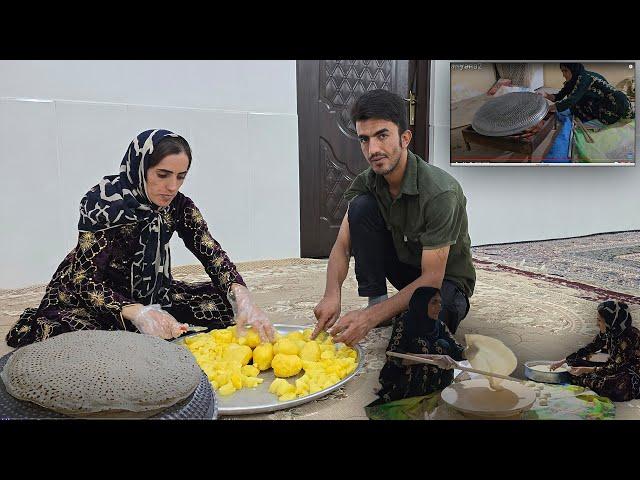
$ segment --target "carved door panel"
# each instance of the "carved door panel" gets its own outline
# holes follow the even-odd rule
[[[369,166],[361,152],[354,126],[350,118],[350,109],[355,100],[366,91],[380,88],[390,90],[407,99],[409,60],[324,60],[320,61],[297,61],[299,136],[301,221],[301,257],[327,257],[330,252],[347,208],[343,195],[357,174]]]

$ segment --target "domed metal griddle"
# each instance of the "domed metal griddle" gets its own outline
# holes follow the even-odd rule
[[[492,99],[479,108],[472,120],[472,127],[478,134],[495,137],[514,135],[534,126],[544,119],[548,111],[547,101],[540,95],[530,92],[514,92]]]

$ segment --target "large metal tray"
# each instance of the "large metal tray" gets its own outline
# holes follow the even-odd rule
[[[513,92],[490,100],[480,107],[473,117],[472,127],[478,134],[495,137],[514,135],[534,126],[545,118],[549,107],[547,101],[540,95],[530,92]]]
[[[284,402],[280,402],[275,394],[269,392],[269,386],[276,377],[271,369],[260,373],[259,377],[264,379],[263,383],[254,388],[244,388],[228,396],[216,394],[217,412],[219,416],[243,415],[277,411],[290,408],[318,399],[343,386],[364,368],[364,350],[357,344],[354,348],[357,352],[357,367],[351,374],[332,386],[310,395]],[[274,324],[276,331],[284,335],[296,331],[302,331],[310,326]],[[184,344],[183,339],[198,334],[193,334],[181,337],[173,341],[179,344]],[[287,378],[288,381],[293,382],[302,376],[303,372],[295,376]]]

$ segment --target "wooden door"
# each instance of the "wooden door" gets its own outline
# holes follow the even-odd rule
[[[301,257],[327,258],[334,243],[347,207],[343,194],[356,176],[369,166],[361,152],[355,129],[349,114],[353,101],[365,92],[377,88],[386,89],[407,98],[409,90],[409,60],[305,60],[297,62],[299,161],[299,174],[301,217]]]

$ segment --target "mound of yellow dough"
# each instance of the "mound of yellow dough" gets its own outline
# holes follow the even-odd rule
[[[310,340],[312,329],[294,332],[285,335],[277,334],[275,343],[261,343],[259,336],[255,330],[249,329],[244,333],[239,335],[235,327],[230,327],[184,338],[184,342],[219,394],[230,395],[243,388],[254,388],[265,380],[259,376],[261,372],[273,368],[273,373],[277,378],[270,384],[269,391],[277,396],[280,401],[288,401],[321,391],[334,385],[352,373],[356,367],[357,351],[342,344],[335,344],[331,336],[323,332],[314,340]],[[291,383],[284,378],[296,377],[303,369],[305,373]]]

